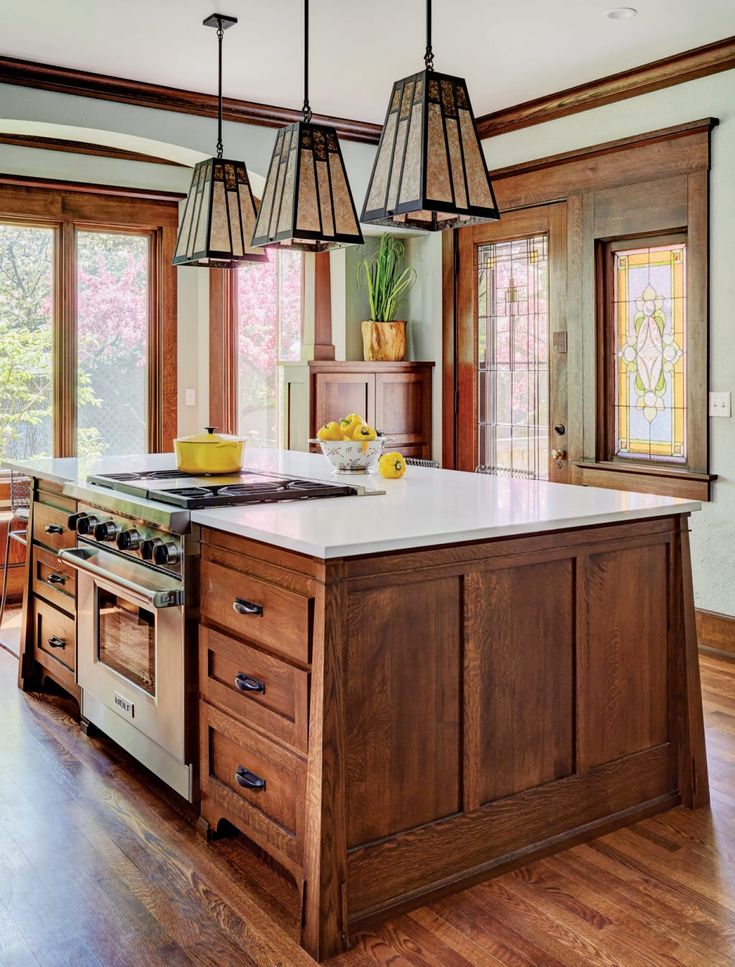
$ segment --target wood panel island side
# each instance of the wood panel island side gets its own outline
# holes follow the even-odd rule
[[[302,889],[302,945],[319,961],[346,949],[351,932],[389,914],[678,804],[694,809],[709,802],[688,540],[688,514],[671,505],[654,516],[486,539],[347,555],[334,546],[322,556],[302,553],[247,535],[259,533],[243,515],[216,530],[217,512],[197,514],[202,530],[200,658],[201,818],[203,832],[212,833],[227,819],[293,872]],[[236,597],[262,606],[262,614],[238,614],[232,607]],[[247,676],[255,690],[241,691],[237,677]]]
[[[301,888],[302,946],[319,961],[345,950],[354,931],[380,918],[665,809],[707,805],[708,790],[688,536],[689,516],[699,504],[668,498],[413,467],[402,481],[360,478],[375,495],[194,511],[190,519],[197,544],[199,637],[187,636],[188,694],[198,698],[199,755],[194,797],[202,833],[211,837],[231,823],[291,872]],[[54,554],[74,538],[63,526],[76,498],[95,503],[84,469],[73,460],[38,461],[20,467],[34,477],[26,598],[26,651],[21,669],[22,685],[49,676],[79,697],[75,668],[77,618],[73,582],[52,587],[47,573],[62,574]],[[317,479],[335,479],[321,455],[249,450],[248,466]],[[42,645],[52,631],[67,646],[49,655]],[[173,466],[173,455],[144,457],[152,467]]]

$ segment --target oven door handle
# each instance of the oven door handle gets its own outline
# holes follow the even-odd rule
[[[157,609],[182,605],[184,601],[184,593],[182,587],[166,588],[147,587],[133,580],[120,569],[115,568],[114,563],[103,566],[95,562],[95,558],[101,553],[78,547],[61,550],[58,557],[74,569],[91,575],[119,587],[142,600],[150,607]],[[127,570],[130,570],[130,565],[125,562]]]

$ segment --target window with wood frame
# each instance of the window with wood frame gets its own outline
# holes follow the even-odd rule
[[[279,362],[300,360],[304,303],[304,262],[302,253],[270,248],[267,261],[240,265],[235,271],[212,273],[210,280],[210,420],[221,429],[248,437],[252,442],[277,446],[282,434],[279,389]]]
[[[178,218],[178,196],[62,183],[38,183],[10,177],[0,180],[0,457],[71,456],[97,457],[106,454],[170,450],[177,420],[176,343],[176,277],[170,264]]]
[[[616,489],[709,500],[714,476],[710,471],[708,405],[709,304],[709,200],[710,138],[717,119],[706,118],[490,172],[502,215],[493,227],[493,241],[536,234],[550,211],[558,211],[558,226],[549,228],[549,239],[559,241],[549,260],[551,284],[556,280],[557,299],[550,304],[550,368],[559,392],[550,400],[549,453],[554,458],[553,479]],[[483,426],[482,397],[476,386],[481,292],[477,288],[477,247],[491,237],[490,226],[477,226],[444,235],[443,351],[444,465],[472,470],[478,461],[476,439]]]

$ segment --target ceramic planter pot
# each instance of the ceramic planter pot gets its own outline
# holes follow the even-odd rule
[[[407,324],[405,320],[385,321],[362,321],[361,328],[363,341],[364,357],[365,361],[401,361],[405,359],[406,353],[406,328]]]

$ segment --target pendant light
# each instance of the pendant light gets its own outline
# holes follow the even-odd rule
[[[187,265],[214,268],[234,268],[241,262],[266,260],[267,256],[249,245],[257,211],[244,161],[223,160],[222,127],[222,44],[224,31],[237,23],[237,18],[215,13],[204,20],[203,25],[217,29],[218,43],[218,125],[217,156],[198,163],[195,167],[180,226],[173,261],[173,265]]]
[[[303,120],[281,129],[278,133],[252,241],[254,247],[274,244],[311,252],[321,252],[346,244],[362,244],[363,238],[347,177],[335,127],[313,123],[308,92],[309,70],[309,0],[304,0],[305,29],[304,84]]]
[[[435,72],[432,44],[432,2],[426,1],[427,40],[423,70],[394,84],[361,218],[361,222],[436,231],[499,219],[499,212],[487,171],[465,79]]]

